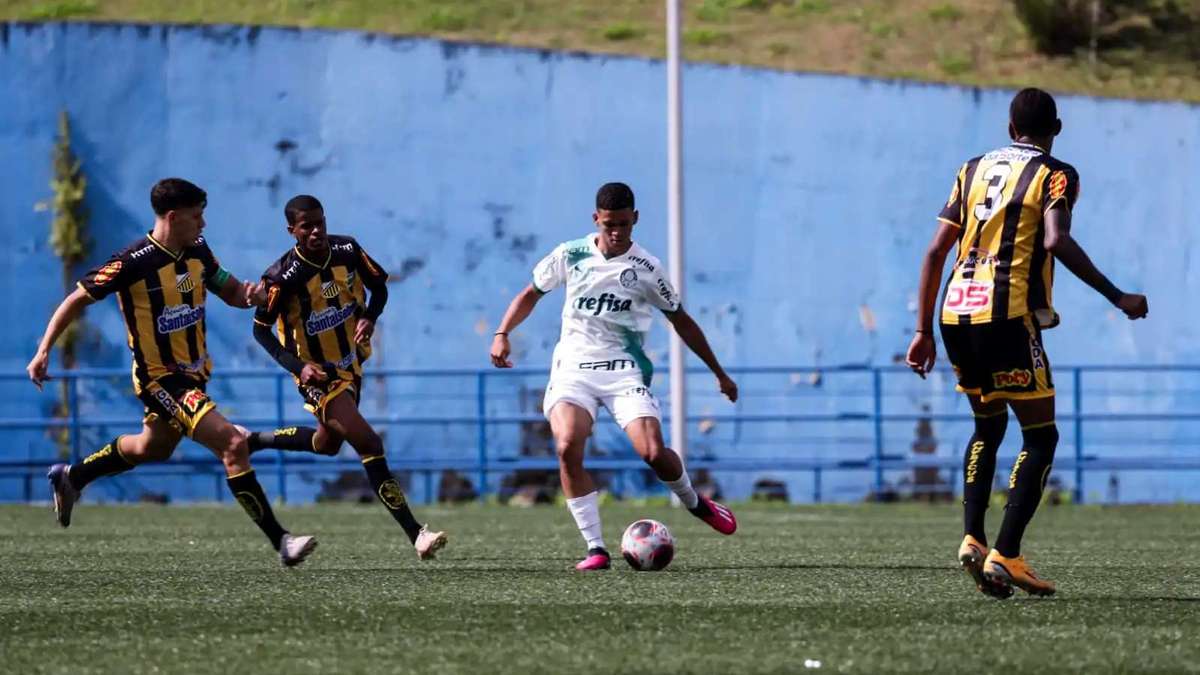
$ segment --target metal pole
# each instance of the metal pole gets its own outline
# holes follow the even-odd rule
[[[1082,392],[1081,380],[1082,376],[1082,368],[1075,367],[1073,374],[1073,401],[1075,444],[1075,481],[1074,500],[1077,505],[1083,503],[1084,495],[1083,477],[1084,473],[1082,402],[1081,398]]]
[[[671,281],[681,299],[685,297],[684,268],[682,189],[682,125],[680,59],[680,25],[679,0],[666,0],[667,18],[667,137],[668,183],[667,188],[668,252]],[[673,330],[670,336],[669,353],[671,412],[670,443],[682,460],[686,460],[687,444],[687,420],[685,358],[683,343]]]
[[[486,418],[487,414],[486,399],[486,375],[485,371],[479,371],[476,376],[477,382],[477,435],[479,470],[478,475],[478,493],[480,502],[486,502],[487,492],[488,444]]]
[[[875,498],[879,499],[882,493],[884,484],[883,465],[884,454],[882,408],[883,399],[882,384],[882,371],[876,366],[872,369],[873,379],[873,405],[875,460],[875,469],[874,484]]]
[[[278,497],[281,503],[287,503],[287,482],[286,451],[275,452],[278,481]],[[284,374],[276,374],[274,379],[275,391],[276,429],[283,428],[285,415],[284,406]]]

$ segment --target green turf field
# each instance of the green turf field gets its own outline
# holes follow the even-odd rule
[[[285,571],[241,512],[229,507],[82,506],[70,531],[58,530],[47,508],[0,506],[0,672],[210,672],[215,673],[450,672],[804,672],[806,659],[821,661],[820,671],[1049,672],[1200,671],[1200,534],[1197,507],[1124,508],[1064,507],[1044,509],[1032,528],[1027,548],[1040,573],[1059,582],[1059,596],[1049,600],[1021,597],[1000,603],[980,596],[952,563],[959,536],[958,509],[943,506],[741,507],[739,534],[724,539],[679,510],[625,504],[605,507],[607,537],[615,545],[624,524],[639,517],[655,517],[671,525],[680,545],[676,562],[664,573],[634,573],[621,563],[613,571],[583,575],[571,571],[582,545],[565,508],[421,508],[420,515],[452,533],[451,545],[437,562],[421,563],[399,546],[398,531],[378,506],[283,508],[282,519],[297,532],[319,534],[321,547],[304,567]]]

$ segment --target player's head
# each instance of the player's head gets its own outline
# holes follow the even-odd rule
[[[322,205],[316,197],[309,195],[297,195],[289,200],[285,206],[284,211],[288,232],[294,236],[301,250],[314,253],[323,254],[328,248],[326,223]]]
[[[207,201],[206,192],[189,181],[179,178],[165,178],[155,183],[150,192],[150,200],[157,219],[165,222],[180,241],[190,241],[198,237],[205,224],[203,214]]]
[[[1062,124],[1057,115],[1057,108],[1054,99],[1049,93],[1037,88],[1027,88],[1018,92],[1011,101],[1010,109],[1009,133],[1013,140],[1025,137],[1049,142],[1061,132]]]
[[[635,207],[635,198],[632,189],[624,183],[613,182],[602,185],[597,192],[593,217],[599,231],[603,247],[622,249],[628,247],[631,241],[631,232],[638,219],[638,213]]]

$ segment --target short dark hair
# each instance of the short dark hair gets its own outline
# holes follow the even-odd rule
[[[165,178],[155,183],[150,192],[150,202],[156,215],[163,216],[170,211],[186,208],[199,207],[203,208],[207,203],[206,192],[191,182],[180,178]]]
[[[1010,120],[1019,135],[1028,136],[1052,136],[1056,131],[1056,124],[1058,119],[1056,104],[1053,97],[1049,93],[1037,88],[1026,88],[1017,93],[1010,104]]]
[[[322,203],[315,197],[310,195],[302,194],[290,199],[285,206],[284,211],[286,222],[290,225],[294,225],[296,219],[300,213],[315,210],[323,210]]]
[[[596,195],[596,209],[613,211],[618,210],[635,208],[635,199],[633,191],[628,185],[618,182],[610,182],[601,186]]]

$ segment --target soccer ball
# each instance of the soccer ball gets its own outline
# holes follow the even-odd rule
[[[635,571],[655,571],[664,569],[672,561],[675,550],[674,538],[663,523],[649,519],[643,519],[630,524],[624,532],[621,543],[621,551],[625,560]]]

